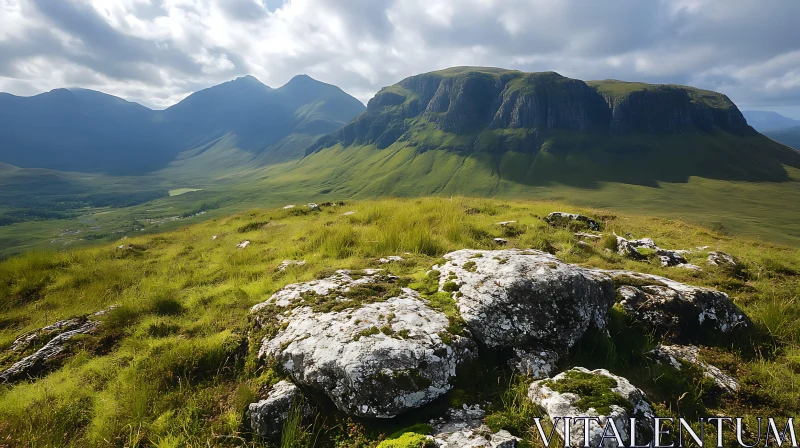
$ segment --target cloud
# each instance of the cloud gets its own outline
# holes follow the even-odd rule
[[[0,90],[26,95],[63,86],[94,88],[154,107],[167,107],[195,90],[250,73],[269,85],[278,87],[300,72],[339,86],[364,102],[382,87],[411,75],[455,65],[489,65],[531,71],[552,70],[580,79],[616,79],[687,84],[724,92],[742,107],[781,108],[800,105],[800,28],[794,24],[800,13],[798,0],[755,2],[751,0],[608,0],[601,2],[580,0],[261,0],[0,0]]]

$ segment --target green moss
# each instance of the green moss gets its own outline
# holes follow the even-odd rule
[[[429,442],[425,436],[414,432],[407,432],[396,438],[385,440],[378,444],[376,448],[421,448],[434,446],[432,442]]]
[[[613,278],[614,286],[616,288],[623,286],[630,286],[640,288],[644,286],[662,286],[666,287],[667,285],[663,282],[654,279],[644,278],[635,277],[627,275],[620,275]]]
[[[448,281],[443,284],[442,289],[443,291],[450,292],[454,292],[458,290],[459,286],[456,282],[452,281]]]
[[[581,411],[586,411],[590,408],[594,408],[600,415],[608,415],[611,411],[610,405],[616,405],[626,409],[629,415],[633,415],[633,407],[628,400],[612,390],[618,386],[616,380],[602,375],[597,375],[573,370],[567,371],[564,378],[557,380],[547,380],[543,384],[556,392],[577,394],[580,398],[574,405]]]
[[[359,341],[361,337],[366,337],[379,334],[381,333],[381,330],[374,326],[371,327],[364,330],[363,330],[353,337],[355,341]]]
[[[463,266],[464,269],[470,272],[476,272],[477,268],[476,262],[470,261],[466,263]]]

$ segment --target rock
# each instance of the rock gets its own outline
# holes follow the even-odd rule
[[[598,240],[602,239],[602,235],[593,234],[582,232],[578,232],[574,235],[580,238],[584,238],[597,241]]]
[[[682,370],[683,366],[681,361],[694,365],[702,372],[705,377],[711,379],[718,390],[724,393],[735,393],[739,388],[739,384],[734,378],[712,365],[700,361],[699,357],[700,353],[699,348],[695,346],[665,345],[662,344],[648,354],[660,364],[664,363],[670,365],[678,370]]]
[[[709,252],[707,260],[710,265],[715,266],[725,267],[731,269],[737,269],[739,266],[735,258],[727,253],[721,252]]]
[[[507,245],[509,241],[503,238],[494,238],[494,242],[499,245]]]
[[[433,267],[440,272],[439,289],[453,291],[460,314],[475,338],[488,347],[507,347],[526,348],[531,346],[561,350],[572,346],[592,324],[600,329],[605,326],[608,311],[614,302],[613,282],[608,276],[594,271],[560,262],[555,256],[541,251],[512,249],[492,251],[461,250],[444,255],[446,264]]]
[[[688,263],[682,255],[688,251],[662,249],[655,244],[653,240],[649,238],[645,238],[637,240],[628,240],[617,235],[617,250],[619,254],[637,260],[646,260],[648,256],[639,249],[653,252],[659,258],[662,266],[671,267]]]
[[[242,249],[243,249],[249,246],[252,243],[248,240],[245,240],[237,245],[237,248]]]
[[[275,359],[297,384],[314,388],[328,395],[339,409],[353,416],[388,418],[429,403],[451,389],[450,381],[455,375],[457,366],[476,355],[473,341],[447,331],[450,323],[445,313],[432,309],[414,290],[393,286],[395,278],[371,269],[357,273],[344,270],[329,278],[288,286],[274,294],[267,302],[253,307],[252,312],[258,314],[256,321],[263,325],[271,325],[276,329],[274,337],[264,339],[258,356]],[[356,298],[348,297],[354,291],[359,291]]]
[[[342,213],[341,216],[350,216],[355,214],[357,212],[353,211],[347,211],[349,212]]]
[[[556,364],[560,356],[556,352],[549,350],[528,351],[522,349],[514,348],[514,356],[509,362],[510,366],[520,373],[534,379],[549,378],[556,368]]]
[[[307,208],[311,211],[320,211],[321,209],[319,205],[315,203],[309,203],[308,205],[307,203]]]
[[[212,241],[217,239],[217,235],[213,235],[211,238]]]
[[[565,227],[572,222],[577,222],[585,224],[590,230],[599,231],[602,227],[600,223],[584,215],[561,212],[553,212],[543,219],[553,226]]]
[[[460,408],[452,408],[447,410],[444,416],[430,421],[435,437],[445,436],[459,431],[465,429],[473,429],[481,426],[486,415],[485,411],[478,404],[470,405],[465,404]]]
[[[636,443],[642,445],[652,441],[652,418],[656,417],[644,393],[635,387],[626,379],[612,374],[604,369],[590,371],[584,368],[577,367],[562,373],[549,380],[539,380],[531,384],[528,395],[533,402],[543,408],[561,437],[565,439],[563,418],[595,417],[600,420],[590,423],[590,446],[616,447],[616,442],[602,438],[606,423],[610,419],[626,446],[630,445],[631,432],[630,418],[639,419],[635,429]],[[584,446],[584,420],[573,420],[571,424],[569,446],[577,447]]]
[[[663,277],[626,271],[600,271],[610,275],[618,285],[617,292],[620,305],[632,318],[666,340],[685,343],[702,341],[710,337],[714,338],[723,333],[728,333],[752,327],[751,321],[737,305],[725,293],[711,289],[684,284]]]
[[[514,448],[520,439],[510,434],[508,431],[504,430],[494,433],[484,424],[476,428],[464,429],[451,433],[434,436],[434,442],[437,448]]]
[[[18,337],[7,350],[5,355],[13,357],[22,355],[32,347],[37,341],[48,340],[42,347],[31,354],[24,357],[4,371],[0,372],[0,383],[13,383],[36,375],[47,368],[47,364],[60,355],[70,346],[72,337],[82,334],[88,334],[97,328],[101,322],[85,317],[80,317],[60,321],[35,331],[26,333]],[[102,313],[96,313],[90,317],[100,317]]]
[[[302,266],[306,265],[306,261],[304,260],[300,261],[290,260],[285,260],[276,268],[280,271],[285,271],[288,267],[293,266]]]
[[[291,205],[287,205],[282,208],[285,210],[296,208],[295,207],[295,205],[293,204],[289,204]]]
[[[505,221],[496,223],[496,225],[498,225],[502,227],[506,227],[512,224],[514,224],[518,222],[513,220],[511,221]]]
[[[399,256],[387,256],[389,257],[381,258],[379,259],[379,263],[383,264],[387,264],[393,262],[397,262],[404,261],[404,258],[403,258]]]
[[[683,264],[676,266],[679,268],[688,270],[693,271],[700,271],[704,270],[700,267],[696,265],[688,263],[684,264]]]
[[[267,398],[256,403],[251,403],[248,408],[248,413],[252,430],[262,437],[272,440],[280,439],[284,423],[288,419],[293,406],[304,406],[299,410],[305,417],[310,415],[310,408],[306,403],[302,403],[303,397],[300,389],[289,381],[283,380],[274,385],[268,393]]]

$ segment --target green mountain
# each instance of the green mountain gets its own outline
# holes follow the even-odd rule
[[[395,85],[382,89],[369,103],[366,111],[336,133],[321,139],[307,151],[310,160],[304,163],[330,164],[326,159],[357,148],[403,153],[408,163],[387,164],[386,177],[403,178],[420,173],[412,169],[416,158],[435,150],[423,179],[414,181],[432,184],[432,191],[449,186],[467,166],[477,165],[499,179],[532,185],[556,182],[590,187],[600,180],[655,186],[658,181],[685,182],[691,176],[730,180],[765,181],[789,181],[785,165],[800,167],[800,153],[767,139],[749,126],[738,108],[723,94],[683,86],[631,83],[611,80],[586,82],[567,78],[553,72],[529,73],[492,68],[458,67],[408,78]],[[355,162],[352,167],[353,175],[380,167]],[[486,179],[471,178],[465,187],[471,190]],[[389,181],[389,192],[402,193]]]
[[[800,120],[796,120],[782,115],[772,111],[742,111],[743,114],[751,126],[760,132],[774,131],[794,127],[800,126]]]
[[[194,93],[179,103],[163,111],[157,111],[99,92],[81,89],[58,89],[32,97],[21,97],[0,93],[0,132],[4,136],[0,148],[0,162],[24,168],[44,168],[53,170],[120,175],[139,175],[164,168],[177,159],[184,160],[214,149],[217,142],[224,138],[227,144],[248,153],[239,163],[254,165],[267,165],[301,157],[306,147],[322,135],[333,132],[364,110],[363,104],[336,87],[316,81],[306,76],[298,76],[281,88],[273,89],[248,76]]]
[[[765,135],[778,142],[796,149],[800,150],[800,126],[790,128],[765,132]]]

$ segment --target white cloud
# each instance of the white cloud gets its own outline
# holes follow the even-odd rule
[[[615,78],[651,82],[679,83],[723,91],[742,106],[783,107],[800,104],[800,29],[794,22],[800,15],[800,3],[796,0],[757,2],[750,0],[608,0],[601,2],[578,0],[60,0],[0,0],[0,90],[24,95],[69,85],[96,89],[156,107],[166,107],[195,90],[250,73],[269,85],[279,86],[300,72],[339,86],[366,102],[378,89],[410,75],[455,65],[492,65],[529,71],[552,70],[583,79]]]

